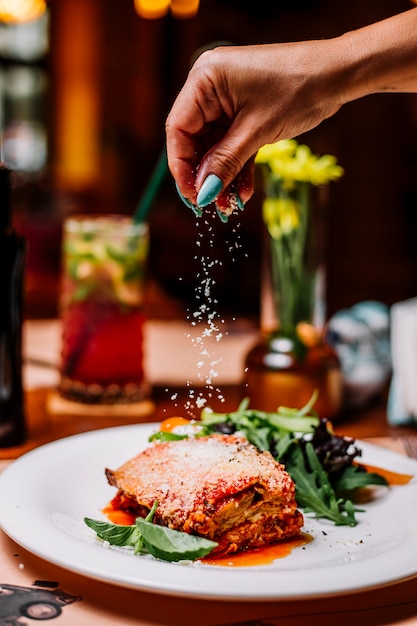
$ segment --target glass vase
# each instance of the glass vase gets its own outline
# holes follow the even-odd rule
[[[269,300],[272,305],[273,316],[262,316],[262,340],[247,354],[245,366],[245,393],[250,399],[250,406],[259,410],[274,411],[280,406],[300,408],[318,391],[318,395],[314,408],[322,417],[335,417],[341,409],[342,385],[341,371],[337,354],[324,340],[322,331],[325,318],[323,269],[321,261],[322,243],[321,217],[318,206],[313,206],[313,193],[316,189],[309,183],[294,183],[290,186],[279,184],[267,185],[267,194],[263,202],[263,215],[267,230],[267,255],[268,263],[265,272],[269,278]]]

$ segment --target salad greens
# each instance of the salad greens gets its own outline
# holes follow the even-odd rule
[[[83,518],[86,525],[96,532],[97,536],[111,545],[129,547],[133,547],[135,554],[146,552],[157,558],[167,561],[194,560],[210,553],[218,544],[210,540],[151,523],[158,505],[156,501],[145,519],[137,517],[134,525],[120,525],[87,518]]]
[[[313,408],[317,397],[316,391],[305,406],[300,409],[279,407],[276,412],[270,413],[249,408],[249,399],[245,397],[236,411],[227,413],[217,413],[208,408],[203,409],[199,422],[195,422],[196,428],[195,436],[202,436],[217,433],[242,435],[262,451],[267,450],[283,465],[295,483],[298,506],[316,517],[328,519],[337,525],[346,525],[353,526],[357,524],[355,513],[361,511],[352,504],[357,489],[373,485],[387,485],[386,479],[375,472],[369,472],[362,466],[354,463],[355,458],[361,455],[361,451],[354,445],[354,439],[334,434],[330,422],[323,418],[319,418]],[[150,437],[154,440],[172,440],[184,438],[190,435],[171,432],[158,432]]]
[[[314,450],[312,443],[308,442],[305,447],[306,458],[309,465],[307,472],[303,452],[300,446],[292,446],[287,462],[291,469],[291,475],[296,486],[296,496],[298,504],[307,513],[314,513],[317,518],[325,518],[331,520],[337,525],[356,525],[355,509],[351,500],[338,499],[331,485],[327,475]]]

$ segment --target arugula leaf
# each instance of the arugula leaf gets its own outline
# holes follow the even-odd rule
[[[352,465],[345,468],[342,475],[335,484],[335,491],[352,491],[362,487],[379,485],[384,486],[388,486],[388,482],[385,477],[374,472],[368,472],[358,465]]]
[[[280,460],[284,459],[288,451],[295,441],[293,433],[287,433],[276,442],[275,449],[275,454],[277,459]]]
[[[311,443],[307,442],[305,448],[308,466],[299,444],[295,440],[293,445],[288,451],[286,462],[286,469],[291,476],[296,486],[296,497],[298,505],[304,509],[306,513],[314,513],[315,517],[329,519],[337,525],[346,525],[353,526],[357,524],[355,517],[355,509],[351,501],[338,499],[318,458]]]
[[[211,552],[219,543],[197,536],[175,530],[148,522],[141,518],[137,518],[136,523],[142,537],[143,542],[149,553],[156,557],[167,561],[194,560],[203,556]]]

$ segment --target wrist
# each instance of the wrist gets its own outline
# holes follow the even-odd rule
[[[344,97],[346,102],[371,94],[387,92],[417,92],[417,40],[415,34],[417,30],[417,9],[412,9],[403,13],[360,29],[346,33],[333,41],[341,60],[341,75],[345,84]]]

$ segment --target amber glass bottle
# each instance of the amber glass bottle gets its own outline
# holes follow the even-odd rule
[[[268,289],[273,310],[273,318],[261,341],[247,354],[245,365],[245,393],[250,399],[250,407],[266,411],[275,411],[281,405],[294,408],[302,408],[314,394],[319,394],[313,408],[323,417],[335,417],[341,408],[342,385],[340,364],[336,352],[324,341],[322,329],[324,315],[323,276],[321,256],[323,247],[320,240],[321,230],[319,207],[313,206],[312,185],[299,182],[289,189],[278,184],[264,200],[264,217],[268,225],[266,245],[267,259],[263,274],[268,276]]]
[[[23,297],[23,282],[26,247],[24,238],[15,231],[12,225],[11,190],[10,171],[0,164],[0,343],[0,447],[8,447],[20,444],[25,438],[25,426],[24,399],[22,383],[22,319]]]
[[[339,361],[333,349],[327,345],[313,327],[306,323],[299,326],[298,331],[291,336],[277,332],[267,336],[252,349],[247,356],[245,369],[246,393],[250,398],[250,407],[272,412],[277,410],[278,406],[300,408],[308,402],[314,393],[318,393],[314,408],[320,416],[334,418],[341,409],[341,375]]]

